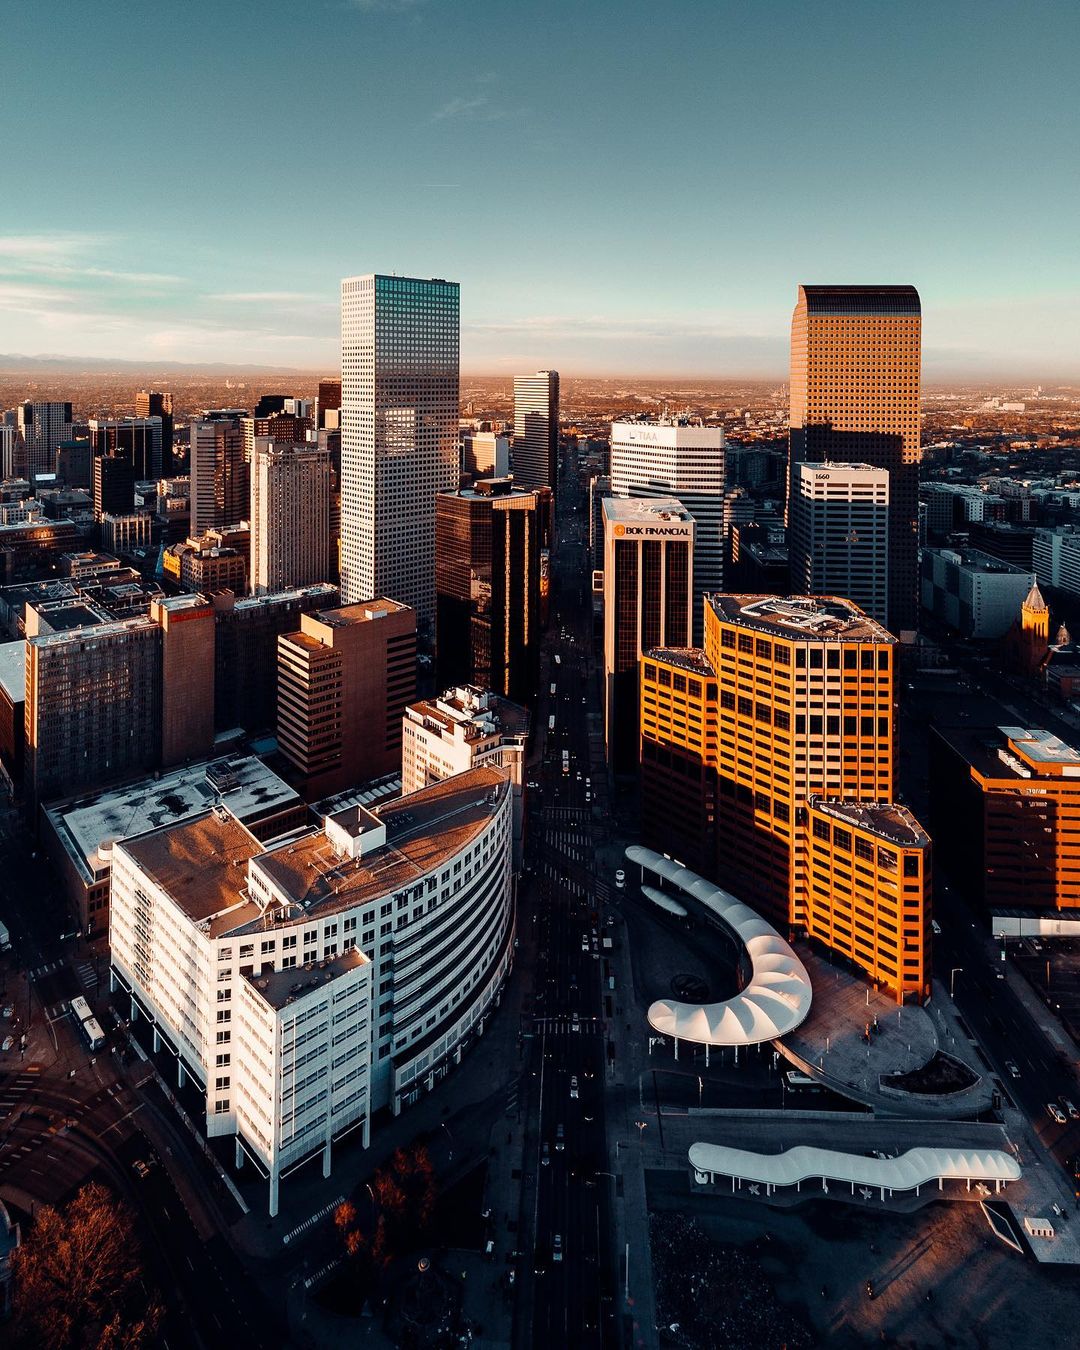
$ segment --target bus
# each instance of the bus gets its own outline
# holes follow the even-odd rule
[[[797,1071],[792,1070],[785,1073],[785,1077],[790,1088],[816,1088],[820,1085],[817,1081],[809,1076]]]
[[[105,1039],[101,1026],[93,1016],[87,1000],[81,996],[77,996],[70,1001],[70,1008],[76,1019],[91,1051],[97,1051],[104,1047]]]

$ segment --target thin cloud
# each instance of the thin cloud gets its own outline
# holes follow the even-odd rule
[[[403,14],[417,10],[425,4],[427,0],[346,0],[345,8],[363,13],[372,14],[376,13]]]
[[[432,121],[439,121],[456,118],[477,118],[483,111],[485,120],[491,117],[492,111],[489,98],[485,95],[475,95],[470,97],[456,96],[443,105],[432,114]]]
[[[209,301],[229,303],[300,303],[331,304],[336,308],[336,302],[327,300],[325,296],[312,293],[267,290],[267,291],[233,292],[216,293],[206,297]]]
[[[83,234],[44,234],[40,235],[0,235],[0,257],[39,260],[45,258],[67,257],[81,252],[102,242],[103,237]]]

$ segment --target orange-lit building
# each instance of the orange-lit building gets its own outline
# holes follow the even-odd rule
[[[800,285],[791,325],[789,503],[793,500],[797,466],[804,462],[855,461],[890,470],[888,622],[893,632],[916,628],[919,611],[918,540],[918,467],[920,456],[921,303],[913,286],[830,286]]]
[[[887,829],[907,814],[892,806],[894,765],[893,700],[895,638],[850,602],[839,598],[718,595],[705,598],[705,651],[652,649],[641,662],[642,833],[645,842],[721,883],[783,929],[808,932],[857,962],[873,979],[905,998],[929,988],[928,884],[902,925],[883,918],[878,937],[883,960],[849,938],[838,945],[833,918],[851,929],[857,902],[876,924],[877,894],[887,894],[894,880],[886,864],[896,846]],[[813,799],[860,808],[866,813],[860,830],[869,837],[877,823],[885,852],[866,869],[860,856],[848,900],[835,891],[827,923],[811,875],[824,859],[811,845]],[[929,840],[922,832],[912,846],[925,858]],[[919,884],[929,879],[929,867],[920,865]],[[833,858],[828,870],[848,866],[842,858]]]
[[[931,821],[950,872],[965,880],[988,910],[1070,908],[1080,906],[1080,752],[1046,730],[1006,727],[935,730],[931,738]]]

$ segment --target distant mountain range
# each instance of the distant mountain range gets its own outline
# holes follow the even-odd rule
[[[275,374],[312,375],[320,372],[306,371],[296,367],[246,364],[187,362],[168,360],[161,362],[53,355],[0,354],[0,374],[27,373],[92,373],[99,374],[132,372],[197,376],[218,376],[240,374]]]

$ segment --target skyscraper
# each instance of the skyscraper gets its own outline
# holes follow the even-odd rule
[[[72,406],[70,402],[26,402],[16,408],[16,459],[28,477],[55,472],[55,453],[60,444],[72,438]]]
[[[604,530],[604,659],[605,739],[609,769],[614,773],[632,772],[638,764],[638,663],[642,651],[655,646],[689,648],[692,623],[694,521],[681,502],[673,498],[630,501],[614,497],[602,499]]]
[[[319,380],[316,404],[316,430],[331,430],[340,427],[340,416],[342,389],[341,379],[330,379]]]
[[[190,455],[189,459],[191,512],[190,533],[195,538],[211,529],[236,524],[247,517],[249,506],[249,467],[244,458],[244,439],[242,423],[247,414],[241,410],[220,409],[207,411],[192,420],[190,426]]]
[[[514,425],[513,468],[515,480],[521,487],[550,486],[554,492],[557,482],[559,421],[559,375],[557,371],[550,370],[514,377]]]
[[[156,599],[151,603],[150,614],[161,628],[161,762],[165,767],[211,754],[214,741],[214,666],[215,618],[213,606],[203,596],[184,595]]]
[[[800,286],[791,329],[790,431],[788,492],[789,520],[797,466],[805,461],[859,462],[890,470],[890,511],[888,627],[896,633],[918,626],[918,479],[920,455],[920,380],[921,308],[918,293],[913,286]]]
[[[853,961],[900,1000],[927,996],[930,976],[929,839],[909,811],[892,803],[894,765],[893,704],[895,640],[886,630],[843,599],[724,594],[710,597],[705,610],[705,650],[648,649],[641,662],[642,832],[647,843],[694,864],[782,928],[806,932]]]
[[[134,511],[134,492],[135,476],[128,452],[122,449],[115,449],[106,453],[95,454],[92,463],[92,496],[95,519],[99,524],[105,515],[123,516]]]
[[[369,274],[342,280],[342,595],[346,603],[384,594],[415,609],[418,627],[430,633],[435,611],[435,493],[457,486],[459,397],[459,285],[453,282]]]
[[[888,606],[888,522],[890,474],[884,469],[862,464],[827,462],[820,464],[804,463],[796,467],[789,519],[791,589],[798,594],[842,596],[852,601],[871,617],[884,625]]]
[[[251,550],[250,583],[254,595],[327,581],[330,574],[330,509],[332,472],[329,451],[316,445],[279,444],[268,438],[256,437],[251,468]]]
[[[173,471],[174,422],[173,411],[173,395],[169,392],[149,390],[141,390],[136,393],[135,402],[135,417],[140,418],[161,417],[161,459],[160,472],[162,476],[170,476]]]
[[[694,518],[694,588],[693,643],[701,645],[703,630],[702,594],[720,592],[724,586],[725,440],[722,428],[690,423],[686,420],[668,419],[656,422],[613,422],[610,445],[611,490],[616,496],[643,497],[674,496]]]
[[[162,477],[163,445],[163,425],[160,416],[142,418],[106,419],[89,419],[89,434],[93,455],[104,455],[123,451],[132,466],[135,480],[140,482]]]
[[[508,478],[481,480],[470,488],[441,492],[436,498],[436,638],[438,679],[442,685],[474,684],[524,704],[531,702],[537,687],[540,635],[541,539],[549,508],[550,489],[525,490]]]

